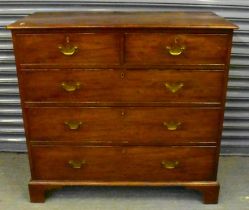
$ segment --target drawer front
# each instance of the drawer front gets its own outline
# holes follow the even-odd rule
[[[190,65],[213,64],[226,64],[227,49],[229,38],[227,35],[188,34],[152,33],[131,33],[126,35],[126,59],[127,64],[148,65],[174,65],[178,67],[182,65]]]
[[[55,180],[78,180],[101,181],[188,181],[206,181],[215,179],[214,171],[215,167],[216,148],[212,147],[94,147],[50,146],[32,146],[31,149],[33,168],[32,179]]]
[[[70,108],[27,108],[26,111],[28,123],[28,133],[31,141],[57,141],[82,142],[86,144],[121,145],[119,144],[138,145],[159,145],[201,143],[215,143],[219,137],[219,133],[221,110],[217,108],[188,108],[144,107],[127,107],[81,108],[72,107]]]
[[[141,70],[132,70],[123,72],[118,70],[53,70],[49,71],[21,71],[20,78],[21,86],[23,94],[23,100],[27,102],[85,102],[133,102],[137,103],[166,102],[179,102],[190,103],[211,102],[220,103],[222,100],[222,95],[224,75],[223,71],[195,71],[149,70],[145,71]]]
[[[91,66],[103,66],[109,64],[115,65],[119,64],[120,54],[120,43],[118,34],[104,33],[87,33],[63,34],[21,34],[16,36],[16,46],[15,46],[18,57],[19,64],[46,65],[50,65],[52,66],[57,65],[70,66],[72,67],[76,65]]]

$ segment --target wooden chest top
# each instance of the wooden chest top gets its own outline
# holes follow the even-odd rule
[[[19,20],[14,23],[9,25],[7,29],[34,29],[36,28],[41,29],[74,28],[186,28],[201,29],[205,28],[214,29],[236,29],[237,26],[228,21],[221,17],[211,12],[141,12],[73,12],[58,12],[40,13],[38,12]]]

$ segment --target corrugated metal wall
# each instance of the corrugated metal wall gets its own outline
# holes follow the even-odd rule
[[[173,1],[165,0],[126,0],[121,1],[115,0],[110,1],[104,0],[100,1],[92,0],[85,1],[83,0],[75,1],[65,0],[61,1],[43,0],[30,0],[26,1],[22,0],[17,1],[9,0],[7,1],[0,1],[0,150],[9,151],[22,151],[26,150],[24,140],[25,142],[22,120],[15,68],[15,64],[11,39],[10,32],[5,29],[5,26],[19,18],[23,17],[36,11],[61,11],[65,10],[78,11],[98,11],[102,10],[129,11],[144,10],[165,11],[186,10],[213,11],[239,25],[240,29],[235,32],[232,54],[229,85],[222,142],[222,154],[249,154],[249,1],[243,0],[184,0],[177,0]]]

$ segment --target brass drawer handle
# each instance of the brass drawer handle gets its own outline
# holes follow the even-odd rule
[[[82,168],[83,165],[87,163],[86,162],[85,160],[77,160],[79,161],[73,160],[69,160],[68,163],[70,167],[74,169],[78,169]]]
[[[78,47],[76,46],[71,45],[70,42],[69,37],[66,37],[66,43],[63,45],[59,45],[58,47],[60,51],[63,55],[70,56],[74,55],[76,53],[78,49]]]
[[[80,121],[65,121],[64,124],[67,125],[70,130],[78,130],[82,124],[82,122]]]
[[[176,122],[172,121],[170,122],[163,122],[163,124],[166,128],[167,127],[168,130],[173,131],[178,129],[182,123],[180,122]]]
[[[170,92],[175,93],[180,90],[180,89],[184,87],[184,83],[180,82],[176,83],[166,83],[168,82],[164,83],[165,86]]]
[[[168,51],[170,55],[175,56],[181,55],[182,53],[186,48],[185,46],[167,46],[166,48]]]
[[[173,56],[178,56],[182,54],[185,49],[186,51],[186,46],[182,45],[184,44],[179,43],[179,38],[181,37],[176,36],[174,40],[174,44],[173,44],[170,46],[166,46],[166,50],[167,49],[169,54]]]
[[[59,48],[61,53],[67,56],[71,56],[76,53],[76,52],[78,48],[77,46],[66,45],[64,46],[61,45],[57,47]]]
[[[68,92],[73,92],[77,90],[78,89],[80,89],[80,83],[78,82],[62,82],[61,85],[64,90]]]
[[[162,167],[166,169],[174,169],[179,165],[179,161],[174,160],[176,161],[169,161],[163,160],[161,163]]]

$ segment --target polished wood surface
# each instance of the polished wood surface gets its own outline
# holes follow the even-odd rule
[[[135,107],[113,107],[93,108],[32,108],[26,109],[28,126],[29,137],[30,141],[50,141],[61,142],[65,141],[70,142],[79,142],[83,144],[102,145],[170,145],[206,143],[216,144],[220,131],[216,128],[219,127],[221,111],[219,108],[189,108]],[[76,129],[70,129],[69,122],[79,125]],[[175,130],[170,130],[170,124],[172,123]],[[54,116],[52,120],[50,116]]]
[[[16,40],[19,44],[16,46],[16,50],[21,52],[18,57],[18,59],[21,64],[25,64],[60,65],[68,65],[70,66],[78,64],[87,65],[97,65],[118,64],[120,57],[120,42],[118,34],[110,33],[78,33],[74,34],[68,33],[63,34],[59,33],[60,34],[21,34],[16,36]],[[67,43],[71,47],[77,47],[73,55],[64,55],[58,47],[66,47]],[[36,52],[38,49],[39,53],[30,53],[32,52]]]
[[[58,181],[36,181],[30,180],[29,186],[30,198],[31,202],[40,203],[45,202],[45,195],[48,190],[53,190],[62,188],[65,186],[113,186],[118,187],[122,186],[149,187],[177,187],[175,186],[184,187],[187,189],[193,189],[198,191],[202,193],[203,201],[206,204],[214,204],[218,203],[218,197],[220,186],[216,181],[211,181],[203,182],[205,181],[193,182],[189,181],[185,182],[172,182],[168,181],[158,182],[153,181],[151,182],[146,181],[140,182],[135,181],[133,182],[117,181],[113,182],[99,181],[62,181],[64,182]]]
[[[223,18],[211,12],[158,12],[160,11],[152,12],[104,12],[98,11],[96,12],[38,12],[19,20],[14,23],[9,25],[7,29],[48,29],[63,28],[67,29],[78,28],[94,28],[94,27],[106,29],[107,28],[192,28],[199,29],[197,28],[212,29],[236,29],[237,26],[229,22]]]
[[[138,103],[145,102],[149,103],[158,102],[173,103],[171,102],[188,103],[193,103],[210,102],[221,103],[222,97],[222,85],[224,78],[224,72],[220,71],[186,71],[164,70],[111,70],[70,70],[72,69],[60,70],[39,70],[22,71],[20,74],[20,81],[23,91],[23,100],[26,102],[67,102],[71,103],[76,102],[119,102]],[[71,84],[80,83],[80,87],[71,93],[67,91],[60,85],[64,82]],[[172,92],[170,88],[180,84],[184,85],[178,91]],[[212,80],[212,85],[209,84]]]
[[[200,34],[197,36],[196,34],[162,33],[129,33],[125,35],[126,45],[126,53],[125,62],[128,64],[153,65],[174,65],[179,66],[189,64],[193,65],[208,64],[224,64],[226,61],[227,43],[229,39],[229,36],[224,34],[214,35]],[[185,47],[180,55],[171,55],[168,48],[175,48],[178,47]]]
[[[161,181],[165,180],[170,181],[195,181],[214,180],[213,168],[215,167],[215,160],[214,156],[215,152],[215,147],[170,147],[166,148],[160,147],[88,147],[56,146],[33,146],[31,149],[33,161],[34,162],[33,175],[34,179],[41,180],[68,180],[123,181],[127,180],[132,181]],[[164,168],[162,165],[162,161],[179,161],[178,165],[174,168],[170,169]],[[69,163],[70,159],[76,162],[84,160],[86,162],[79,168],[72,168]]]
[[[31,202],[45,202],[45,191],[66,186],[180,186],[201,191],[204,203],[218,203],[219,185],[216,181],[228,75],[233,30],[238,27],[213,13],[185,12],[56,12],[54,13],[35,13],[8,26],[12,31],[25,131],[29,155],[31,174],[29,189]]]

